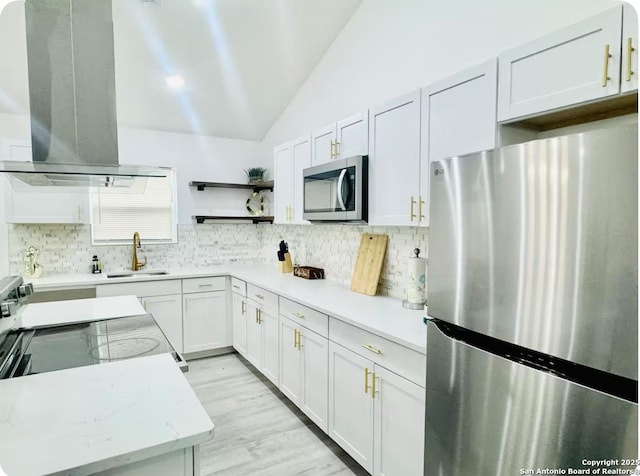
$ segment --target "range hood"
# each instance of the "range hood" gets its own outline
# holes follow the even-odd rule
[[[118,156],[112,5],[111,0],[26,0],[25,4],[32,150],[32,162],[0,161],[0,172],[7,173],[31,185],[124,185],[131,177],[165,177],[168,169],[162,167],[119,165]]]

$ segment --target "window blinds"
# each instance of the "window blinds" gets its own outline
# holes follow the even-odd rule
[[[94,243],[131,242],[134,232],[138,231],[143,241],[170,242],[175,242],[175,218],[176,214],[174,208],[174,174],[170,173],[166,178],[156,178],[136,179],[136,184],[130,188],[98,188],[91,192],[92,218],[92,238]]]

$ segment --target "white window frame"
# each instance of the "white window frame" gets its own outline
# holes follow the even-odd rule
[[[144,236],[140,236],[142,244],[177,244],[178,210],[177,177],[177,170],[171,167],[172,179],[172,210],[171,239],[150,239]],[[133,235],[127,239],[100,240],[96,240],[94,234],[94,206],[95,194],[90,191],[89,196],[91,239],[92,245],[97,246],[127,245],[131,246]]]

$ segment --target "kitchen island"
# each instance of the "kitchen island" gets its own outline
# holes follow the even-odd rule
[[[213,434],[213,424],[170,353],[149,356],[29,375],[0,381],[0,468],[9,476],[73,475],[182,476],[199,475],[199,444],[209,440]],[[33,328],[144,314],[144,310],[133,296],[113,297],[27,305],[24,309],[22,326]]]
[[[213,424],[188,383],[170,355],[165,354],[94,366],[76,368],[0,381],[0,465],[8,476],[116,474],[121,475],[165,475],[170,476],[198,474],[198,446],[213,436]]]

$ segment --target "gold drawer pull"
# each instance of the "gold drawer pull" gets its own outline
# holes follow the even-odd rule
[[[411,196],[410,215],[410,220],[412,223],[415,217],[416,219],[416,216],[414,212],[414,206],[416,203],[413,196]]]
[[[632,70],[632,52],[636,50],[634,49],[632,45],[632,39],[630,36],[627,40],[627,49],[626,58],[627,68],[626,77],[626,81],[631,81],[631,77],[634,73]]]
[[[264,299],[264,296],[260,294],[255,294],[255,298],[256,297],[260,299]]]
[[[608,75],[609,64],[609,60],[612,56],[610,53],[610,45],[606,43],[605,47],[604,60],[604,64],[602,82],[602,87],[606,87],[607,86],[607,82],[611,79]]]
[[[368,392],[368,391],[371,387],[369,384],[369,374],[373,373],[367,368],[365,368],[365,374],[364,393],[367,394]]]
[[[237,289],[241,289],[240,288],[239,286],[234,284],[233,286],[232,284],[233,288]]]
[[[298,312],[293,312],[292,314],[296,317],[304,319],[304,315]]]
[[[368,344],[363,344],[362,347],[376,354],[382,354],[381,350],[377,349],[374,347]]]
[[[372,374],[372,391],[371,396],[372,394],[372,399],[376,399],[375,398],[376,393],[379,393],[377,389],[376,388],[376,379],[378,379],[375,372],[373,373]]]
[[[297,348],[298,336],[298,332],[295,328],[294,330],[294,340],[293,344],[294,348]]]
[[[241,308],[241,312],[242,314],[246,314],[246,304],[244,300],[242,301],[241,302],[242,306]]]

